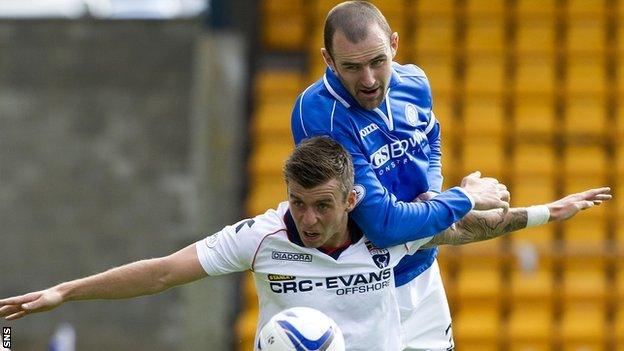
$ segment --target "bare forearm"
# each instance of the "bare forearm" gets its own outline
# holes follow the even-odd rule
[[[161,258],[152,259],[139,261],[111,269],[107,271],[91,276],[60,284],[54,287],[63,297],[63,301],[95,299],[117,299],[134,297],[144,295],[151,295],[165,290],[171,286],[165,282],[165,267]]]
[[[460,245],[480,241],[492,239],[511,232],[530,226],[541,225],[551,221],[564,221],[573,217],[579,212],[600,204],[611,199],[611,189],[607,187],[602,187],[587,190],[579,193],[572,194],[548,204],[521,208],[512,208],[504,214],[502,210],[480,211],[472,211],[452,227],[434,236],[424,247],[431,247],[445,244],[452,245]]]
[[[203,278],[206,274],[197,257],[195,244],[192,244],[168,256],[159,258],[139,261],[115,268],[102,273],[60,284],[50,288],[0,300],[0,317],[4,317],[8,320],[18,319],[28,314],[49,311],[68,301],[75,300],[100,299],[119,299],[154,294],[175,286],[191,282]]]
[[[525,208],[512,208],[504,214],[502,210],[478,211],[472,211],[458,222],[452,227],[434,236],[432,240],[425,247],[431,247],[445,244],[448,245],[459,245],[492,239],[500,236],[526,227],[527,223],[527,212]]]

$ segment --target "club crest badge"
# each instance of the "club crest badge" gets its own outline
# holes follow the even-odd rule
[[[368,250],[371,255],[374,262],[378,268],[382,269],[388,266],[390,261],[390,255],[388,249],[383,249],[376,247],[371,241],[366,241],[366,246]]]
[[[405,114],[407,122],[412,126],[416,126],[418,122],[418,114],[416,108],[413,104],[407,104],[405,107]]]

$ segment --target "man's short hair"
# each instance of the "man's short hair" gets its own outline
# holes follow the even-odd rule
[[[350,42],[356,43],[362,40],[366,39],[372,24],[377,24],[387,36],[389,40],[392,34],[389,24],[386,19],[379,9],[372,4],[366,1],[348,1],[337,5],[328,12],[324,27],[324,45],[329,54],[333,54],[332,50],[333,38],[336,31],[340,30]]]
[[[336,179],[339,183],[340,189],[346,197],[353,188],[354,180],[354,170],[350,154],[339,143],[327,136],[316,136],[304,140],[297,146],[286,162],[283,171],[286,183],[295,182],[304,188],[309,189],[324,184],[332,179]]]

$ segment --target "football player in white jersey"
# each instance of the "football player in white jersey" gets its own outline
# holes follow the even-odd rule
[[[292,306],[306,306],[320,310],[335,320],[343,331],[347,350],[401,350],[402,344],[399,312],[395,294],[393,268],[404,255],[424,245],[455,244],[490,238],[527,225],[527,209],[513,208],[506,212],[494,210],[496,223],[504,223],[487,231],[475,227],[481,222],[465,226],[461,224],[435,236],[384,249],[375,247],[347,215],[355,204],[356,195],[353,186],[353,166],[348,152],[332,139],[325,137],[315,137],[301,143],[286,163],[284,170],[289,199],[276,209],[226,227],[221,231],[166,257],[137,261],[102,273],[60,284],[47,289],[0,300],[0,316],[12,321],[32,313],[48,311],[67,301],[93,299],[117,299],[152,294],[211,275],[250,270],[254,273],[260,304],[259,330],[273,314]],[[609,199],[610,188],[600,188],[569,196],[556,202],[541,206],[550,213],[546,221],[567,219],[582,210]],[[475,206],[496,207],[509,193],[494,179],[472,175],[465,178],[462,187],[475,201]]]

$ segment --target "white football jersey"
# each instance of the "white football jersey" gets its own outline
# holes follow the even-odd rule
[[[395,296],[393,268],[404,255],[415,251],[431,238],[426,238],[403,245],[382,249],[376,247],[358,232],[351,244],[335,258],[317,249],[304,247],[300,239],[288,210],[288,202],[283,202],[275,209],[250,219],[243,220],[218,232],[198,242],[196,248],[200,263],[209,275],[217,275],[250,269],[253,273],[260,305],[260,314],[256,334],[256,340],[260,329],[275,314],[285,309],[298,306],[306,306],[320,310],[336,321],[343,332],[347,350],[400,350],[402,342],[399,312]]]

